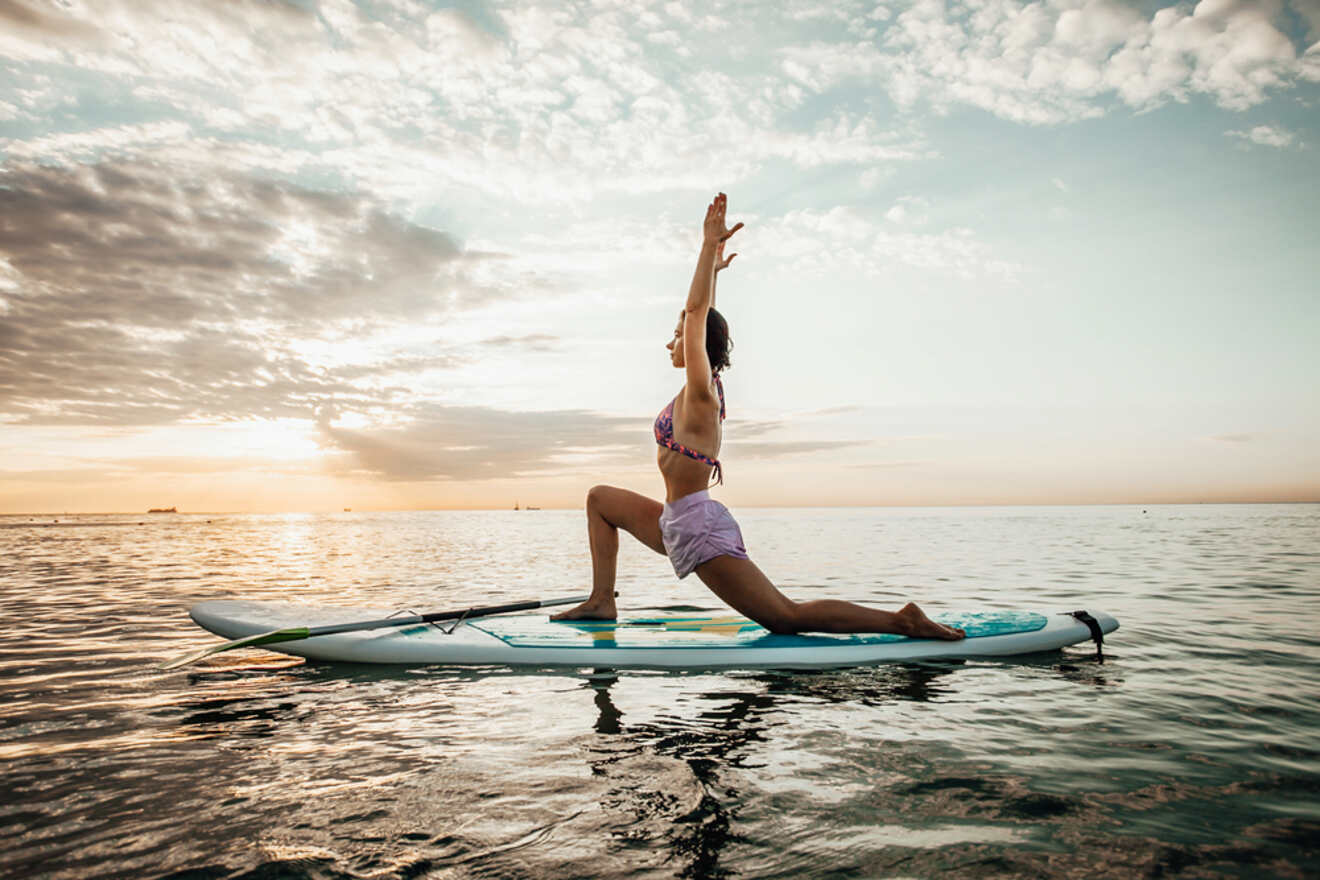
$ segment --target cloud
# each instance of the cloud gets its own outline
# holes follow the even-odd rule
[[[47,58],[55,54],[51,49],[42,50],[42,43],[53,38],[80,43],[95,42],[99,30],[75,17],[59,13],[48,7],[44,8],[26,0],[10,0],[0,4],[0,35],[8,33],[8,37],[0,36],[0,50],[12,56],[24,57],[20,52],[25,48],[36,57]]]
[[[927,200],[919,196],[904,196],[897,199],[895,203],[885,213],[886,219],[893,223],[903,225],[922,225],[929,221],[928,212],[929,204]]]
[[[865,445],[865,441],[823,441],[740,442],[732,441],[728,444],[729,452],[739,458],[753,458],[757,459],[776,458],[784,456],[795,456],[809,453]]]
[[[2,142],[9,159],[39,161],[57,157],[66,163],[93,160],[104,154],[122,152],[131,147],[138,150],[166,145],[188,144],[194,137],[191,125],[181,121],[163,121],[159,122],[104,127],[80,131],[57,133],[22,141],[8,140]]]
[[[965,278],[993,278],[1010,282],[1019,276],[1023,267],[995,256],[990,246],[978,239],[974,231],[963,226],[930,233],[888,230],[851,207],[841,206],[824,211],[796,210],[766,222],[757,230],[758,246],[788,262],[794,272],[808,274],[835,273],[844,265],[847,273],[882,277],[895,263]],[[925,201],[918,198],[898,201],[898,213],[892,207],[886,217],[892,222],[925,223]]]
[[[309,463],[253,455],[224,456],[162,455],[153,457],[79,458],[83,466],[24,470],[14,469],[0,469],[0,480],[11,480],[17,482],[46,482],[82,485],[101,483],[146,475],[159,476],[231,474],[240,470],[268,473],[306,474],[314,472],[315,466]]]
[[[1054,124],[1104,115],[1113,98],[1141,111],[1202,93],[1224,107],[1238,111],[1265,101],[1269,91],[1287,88],[1300,79],[1320,79],[1314,46],[1303,55],[1288,34],[1293,11],[1306,9],[1312,35],[1317,21],[1307,3],[1286,7],[1281,0],[1203,0],[1193,5],[1166,6],[1149,15],[1117,0],[1061,0],[1054,2],[914,0],[882,29],[855,21],[872,39],[842,43],[823,40],[782,49],[787,73],[808,90],[822,94],[849,84],[883,87],[902,108],[925,102],[941,113],[957,105],[973,106],[1009,120],[1030,124]]]
[[[1259,145],[1283,149],[1295,145],[1300,148],[1303,144],[1294,132],[1280,127],[1265,125],[1259,125],[1247,130],[1232,130],[1224,132],[1226,136],[1238,138]]]
[[[561,469],[574,454],[589,453],[596,467],[646,460],[639,450],[648,430],[644,419],[605,416],[581,410],[526,412],[477,407],[425,404],[410,408],[402,425],[347,430],[324,418],[318,423],[328,446],[346,455],[335,467],[340,473],[363,474],[391,481],[476,480],[523,476]]]
[[[48,8],[0,40],[0,55],[14,64],[18,111],[61,121],[35,137],[0,140],[6,155],[52,162],[93,161],[108,155],[178,161],[201,145],[229,166],[309,178],[333,176],[388,199],[411,202],[443,186],[470,188],[522,200],[580,200],[603,190],[639,193],[741,179],[772,162],[812,168],[827,164],[905,162],[928,155],[917,137],[887,130],[872,114],[848,108],[795,117],[804,93],[792,78],[760,66],[757,58],[727,51],[728,21],[683,10],[618,4],[497,5],[489,15],[400,3],[364,7],[328,0],[309,11],[300,4],[241,2],[197,6],[184,23],[159,0],[85,0],[77,14]],[[90,129],[68,111],[69,85],[96,76],[95,94],[114,124]],[[641,19],[670,23],[682,38],[669,42],[651,40]],[[795,28],[793,20],[770,17],[771,31]],[[700,66],[681,56],[683,47],[704,52]]]
[[[859,412],[865,408],[860,405],[851,404],[853,405],[840,405],[817,409],[801,414],[805,417],[821,417],[838,415]]]
[[[933,155],[918,135],[888,128],[869,105],[848,97],[847,87],[886,91],[901,107],[971,105],[1022,123],[1046,124],[1102,115],[1113,97],[1140,110],[1203,93],[1234,110],[1250,106],[1301,78],[1320,78],[1320,47],[1301,53],[1287,34],[1293,15],[1315,34],[1314,4],[1276,0],[1212,0],[1145,13],[1113,0],[943,2],[918,0],[892,12],[843,5],[822,16],[810,5],[728,11],[746,35],[730,53],[726,16],[693,14],[677,4],[495,4],[490,11],[432,10],[409,2],[358,7],[343,0],[327,0],[312,10],[291,2],[196,5],[184,25],[163,0],[86,0],[75,10],[10,2],[0,55],[12,63],[15,88],[0,115],[45,119],[43,134],[0,141],[6,155],[50,162],[93,161],[105,155],[178,158],[204,147],[229,166],[311,178],[332,175],[387,199],[411,202],[445,184],[525,200],[581,200],[601,191],[640,193],[745,178],[776,162],[802,168],[917,161]],[[118,122],[100,129],[70,126],[70,86],[95,76],[97,98]],[[695,66],[678,50],[694,48],[704,60]],[[662,26],[673,40],[650,39]]]
[[[585,410],[515,411],[476,406],[421,404],[405,408],[398,424],[351,430],[334,424],[333,413],[324,413],[318,424],[327,448],[343,454],[331,468],[341,475],[366,475],[392,481],[481,480],[562,472],[584,458],[584,467],[595,469],[649,463],[649,418],[607,416]],[[782,432],[788,425],[781,420],[756,421],[730,420],[727,455],[741,459],[768,459],[864,445],[866,440],[757,441],[749,438]]]
[[[535,333],[516,336],[502,335],[485,339],[480,342],[484,346],[500,349],[526,350],[543,352],[548,351],[553,351],[561,340],[558,336],[551,334]]]
[[[470,280],[480,258],[466,253],[448,234],[399,219],[370,197],[321,193],[235,174],[121,162],[65,168],[10,162],[0,175],[0,314],[0,417],[28,423],[144,425],[198,418],[309,415],[317,400],[333,397],[346,407],[369,407],[399,398],[404,389],[369,380],[393,373],[452,367],[462,356],[452,351],[382,353],[363,348],[375,335],[403,324],[433,322],[504,295]],[[298,352],[308,339],[339,347],[342,357],[320,364]]]
[[[338,0],[318,4],[239,2],[195,5],[184,22],[164,0],[85,0],[76,7],[7,3],[0,41],[11,82],[0,116],[39,123],[0,140],[0,151],[9,158],[66,164],[115,158],[167,164],[198,163],[370,193],[404,213],[443,192],[477,192],[527,203],[579,203],[606,193],[643,194],[740,182],[768,169],[853,166],[865,188],[876,187],[889,167],[935,156],[909,122],[895,127],[867,96],[881,90],[902,108],[972,106],[1026,124],[1051,124],[1103,115],[1116,101],[1143,110],[1202,93],[1233,110],[1252,105],[1304,78],[1320,79],[1320,43],[1303,52],[1288,35],[1290,20],[1316,30],[1310,3],[1211,0],[1144,13],[1114,0],[944,2],[925,0],[867,11],[859,5],[755,7],[734,4],[715,14],[697,15],[679,4],[494,4],[463,11],[402,2],[361,6]],[[729,32],[737,19],[740,37],[730,50]]]

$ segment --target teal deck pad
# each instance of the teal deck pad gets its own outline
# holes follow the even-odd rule
[[[750,620],[733,616],[721,617],[669,617],[606,621],[552,621],[541,615],[523,615],[469,621],[468,625],[502,640],[513,648],[578,648],[585,647],[653,649],[660,648],[802,648],[841,647],[909,641],[908,637],[895,634],[839,634],[775,635]],[[990,611],[935,615],[934,619],[943,624],[964,629],[969,639],[1032,632],[1045,628],[1048,619],[1040,613],[1020,611]]]

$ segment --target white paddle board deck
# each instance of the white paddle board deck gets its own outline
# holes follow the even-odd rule
[[[1052,650],[1093,639],[1089,627],[1069,614],[1020,611],[987,611],[934,615],[936,621],[966,630],[968,638],[955,642],[882,634],[847,634],[775,635],[753,622],[734,616],[647,617],[604,622],[551,622],[546,614],[492,616],[467,620],[455,626],[427,624],[342,633],[268,645],[266,649],[318,660],[365,663],[674,669],[843,667],[909,660],[1007,656]],[[388,617],[391,610],[318,606],[238,600],[212,600],[195,605],[189,612],[195,623],[224,638],[236,639],[287,627],[324,625]],[[1118,622],[1106,613],[1090,612],[1105,634],[1118,629]]]

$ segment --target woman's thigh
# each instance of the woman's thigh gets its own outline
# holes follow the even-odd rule
[[[721,555],[701,564],[695,570],[696,574],[718,597],[732,608],[774,632],[794,632],[796,603],[781,593],[751,560]]]
[[[667,555],[658,522],[664,507],[662,503],[632,491],[610,486],[599,485],[592,488],[588,494],[588,508],[598,513],[610,524],[626,530],[644,544],[662,555]]]

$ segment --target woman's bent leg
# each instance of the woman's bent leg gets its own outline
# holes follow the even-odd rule
[[[724,556],[718,556],[698,566],[695,571],[704,583],[725,603],[775,633],[823,632],[836,633],[896,633],[914,637],[956,640],[964,637],[964,631],[932,622],[916,604],[909,603],[897,612],[889,612],[839,600],[817,600],[799,603],[783,595],[751,560]]]
[[[614,619],[617,615],[614,592],[617,571],[618,529],[623,528],[647,546],[663,555],[665,551],[659,525],[659,518],[663,509],[662,503],[628,490],[598,484],[588,492],[586,503],[589,543],[592,556],[592,591],[588,601],[570,610],[553,616],[557,620],[586,619]]]

